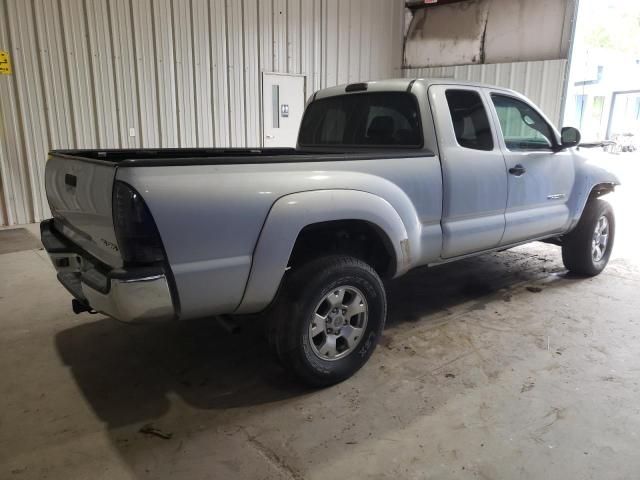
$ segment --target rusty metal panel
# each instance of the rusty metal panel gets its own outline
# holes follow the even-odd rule
[[[499,63],[562,59],[568,59],[572,31],[571,24],[575,16],[578,0],[491,0],[484,44],[486,63]]]
[[[407,35],[404,58],[404,67],[429,67],[492,63],[562,59],[568,59],[571,31],[571,23],[575,14],[576,0],[471,0],[462,2],[440,5],[415,11]]]
[[[433,66],[475,64],[484,62],[484,42],[486,26],[489,14],[490,0],[475,0],[473,1],[440,6],[433,8],[417,10],[411,23],[405,45],[405,66]]]

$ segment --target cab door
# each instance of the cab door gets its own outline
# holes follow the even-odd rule
[[[504,235],[500,245],[507,245],[545,236],[565,230],[569,222],[570,211],[567,204],[575,176],[575,170],[571,152],[557,149],[558,139],[554,130],[545,117],[532,105],[523,98],[510,93],[487,89],[486,93],[490,100],[492,113],[499,132],[499,144],[505,159],[508,175],[508,199],[505,215],[506,223]]]
[[[498,246],[503,235],[505,226],[505,210],[507,199],[507,173],[504,159],[490,115],[486,97],[481,88],[459,85],[433,85],[429,88],[430,102],[435,111],[434,117],[443,176],[443,208],[441,224],[443,235],[442,258],[450,258],[493,248]]]

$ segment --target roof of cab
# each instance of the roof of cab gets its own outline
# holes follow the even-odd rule
[[[454,85],[478,87],[487,87],[507,92],[516,93],[512,90],[497,86],[478,82],[466,81],[461,81],[448,78],[398,78],[392,79],[364,82],[360,84],[366,85],[366,89],[362,88],[357,89],[350,92],[346,90],[348,86],[353,84],[343,84],[320,90],[316,93],[313,99],[327,98],[328,97],[353,93],[356,94],[366,90],[367,92],[386,91],[384,92],[395,91],[409,91],[415,84],[420,83],[426,91],[432,85]]]

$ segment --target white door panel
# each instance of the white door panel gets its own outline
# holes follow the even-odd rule
[[[295,147],[299,128],[305,104],[304,92],[305,84],[305,77],[297,75],[285,75],[264,73],[263,78],[263,147]]]

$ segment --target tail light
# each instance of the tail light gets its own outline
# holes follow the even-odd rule
[[[124,182],[116,181],[114,185],[113,196],[113,211],[114,225],[118,246],[125,264],[147,264],[164,261],[164,250],[154,221],[143,199],[137,191]]]

